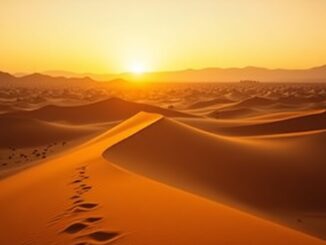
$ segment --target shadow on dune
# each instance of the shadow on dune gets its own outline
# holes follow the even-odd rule
[[[0,117],[0,147],[7,148],[8,146],[21,147],[29,147],[38,146],[51,143],[57,141],[68,141],[73,140],[87,136],[91,136],[99,132],[100,130],[91,127],[83,126],[72,126],[61,124],[52,123],[30,118],[18,117],[6,116]]]
[[[286,133],[301,132],[315,130],[321,130],[326,129],[326,111],[319,113],[292,118],[284,120],[275,121],[264,123],[236,127],[220,128],[221,132],[232,135],[240,135],[244,136],[257,135],[262,135],[279,134]]]
[[[326,166],[324,162],[324,152],[323,145],[319,143],[326,140],[326,133],[324,132],[293,137],[289,136],[277,138],[245,139],[215,136],[165,118],[164,118],[113,146],[104,152],[104,157],[119,165],[135,172],[194,193],[233,205],[263,215],[324,239],[326,238],[326,222],[320,219],[316,222],[310,220],[306,214],[325,214],[326,210],[325,181]],[[306,224],[300,225],[296,224],[298,215]]]

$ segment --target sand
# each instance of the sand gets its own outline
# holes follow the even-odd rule
[[[62,92],[39,91],[40,99],[36,100],[25,96],[24,102],[17,103],[9,91],[2,92],[4,98],[1,103],[8,109],[0,115],[0,215],[0,244],[166,244],[325,244],[326,234],[325,162],[324,145],[326,141],[325,104],[326,89],[320,85],[257,85],[250,87],[239,85],[160,85],[143,88],[136,87],[123,91],[109,90],[105,93],[120,94],[123,100],[115,97],[91,102],[75,90]],[[235,110],[249,110],[255,113],[234,113]],[[216,112],[229,116],[214,118]],[[93,95],[104,93],[94,90]]]

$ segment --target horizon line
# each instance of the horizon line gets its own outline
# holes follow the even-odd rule
[[[310,70],[312,69],[326,67],[326,63],[323,64],[314,66],[310,66],[305,68],[281,68],[283,67],[274,68],[259,66],[250,65],[238,67],[225,67],[211,66],[199,68],[190,68],[170,70],[159,70],[145,71],[142,75],[157,73],[172,73],[176,72],[195,71],[200,71],[214,69],[226,70],[237,69],[241,70],[242,69],[254,68],[255,69],[261,69],[273,71],[279,70],[294,71],[299,71]],[[22,76],[34,74],[45,74],[53,72],[71,73],[77,75],[97,75],[101,76],[110,75],[123,75],[132,74],[134,73],[130,71],[116,72],[94,72],[88,71],[82,72],[66,70],[56,69],[52,69],[41,71],[25,71],[27,72],[19,71],[7,71],[4,69],[0,69],[0,72],[7,73],[16,76],[22,75]]]

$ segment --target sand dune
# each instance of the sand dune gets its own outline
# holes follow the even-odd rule
[[[278,101],[278,102],[286,104],[293,104],[295,105],[309,103],[319,103],[325,101],[325,97],[324,96],[320,96],[316,95],[314,96],[294,96],[282,96],[276,100]]]
[[[102,158],[102,154],[107,148],[114,147],[104,154],[110,158],[114,149],[141,136],[149,130],[160,133],[155,127],[172,128],[180,137],[180,130],[186,134],[190,129],[157,115],[141,113],[87,143],[75,148],[68,153],[57,157],[0,181],[0,199],[8,202],[0,202],[2,222],[0,244],[52,244],[53,240],[57,244],[107,244],[113,242],[117,244],[201,244],[253,244],[294,244],[324,244],[320,240],[227,207],[164,185],[115,167]],[[157,145],[148,146],[144,161],[147,166],[147,156],[154,156],[152,151]],[[163,160],[172,156],[173,152],[167,152],[168,146],[162,149],[167,155]],[[162,137],[161,146],[165,145],[167,137]],[[158,172],[163,165],[158,161]],[[190,174],[194,166],[189,164]],[[175,172],[181,169],[174,165]],[[136,163],[141,162],[135,157]],[[189,144],[184,139],[183,144]]]
[[[303,112],[310,110],[320,110],[325,108],[324,100],[317,96],[309,98],[303,97],[295,97],[297,98],[288,97],[273,99],[261,97],[253,97],[245,99],[223,106],[215,108],[211,108],[211,111],[206,112],[206,116],[218,119],[236,119],[247,118],[247,119],[255,117],[268,116],[274,113],[294,113]]]
[[[218,119],[232,119],[250,117],[265,114],[267,109],[273,109],[270,107],[274,107],[279,105],[279,103],[273,100],[261,97],[252,97],[250,98],[241,100],[238,102],[236,102],[213,111],[207,114],[207,116]]]
[[[323,110],[318,112],[314,114],[299,116],[292,118],[281,120],[271,120],[267,122],[250,125],[235,127],[230,127],[223,129],[220,131],[228,134],[241,135],[263,135],[276,134],[298,132],[302,132],[312,130],[321,130],[326,129],[326,112]]]
[[[82,126],[74,127],[66,125],[46,122],[35,119],[26,118],[18,117],[4,116],[0,118],[0,147],[26,147],[37,146],[51,143],[57,141],[68,141],[87,136],[93,135],[100,131],[98,128],[94,127],[86,126]]]
[[[194,109],[206,107],[219,104],[225,104],[235,102],[231,100],[226,98],[220,97],[222,98],[218,98],[210,100],[200,101],[193,104],[188,107],[188,109]]]
[[[7,113],[12,109],[10,107],[6,105],[1,105],[0,103],[0,115],[3,114]]]
[[[250,98],[243,100],[236,105],[239,107],[263,107],[272,105],[276,102],[273,100],[261,97],[254,97]]]
[[[316,114],[323,112],[325,110],[318,110],[320,109],[314,110],[315,109],[312,109],[308,110],[292,111],[278,112],[274,112],[261,115],[254,117],[252,117],[248,120],[255,121],[256,121],[257,124],[260,121],[269,121],[273,120],[275,121],[280,120],[284,119],[283,120],[294,118],[297,118],[303,116],[309,115]]]
[[[73,147],[97,135],[111,127],[111,125],[88,125],[74,126],[42,121],[36,119],[2,116],[0,120],[0,178],[15,174],[17,171],[21,171],[28,167],[38,163],[38,161],[46,159]]]
[[[35,245],[52,244],[62,245],[129,244],[151,245],[156,244],[240,244],[251,245],[300,244],[304,245],[325,244],[326,236],[325,160],[324,147],[326,140],[325,115],[326,97],[326,86],[318,84],[265,84],[261,83],[207,84],[149,84],[145,86],[116,86],[91,88],[41,89],[13,87],[0,91],[0,155],[0,244],[31,244]]]
[[[236,108],[236,109],[218,110],[211,112],[207,115],[210,117],[218,119],[230,119],[241,118],[250,116],[259,115],[260,114],[258,110],[254,109],[246,108]]]
[[[324,238],[326,237],[325,222],[321,219],[316,222],[308,217],[307,213],[325,214],[326,201],[324,190],[326,186],[323,177],[326,170],[323,157],[324,151],[321,143],[326,139],[326,132],[316,132],[300,135],[293,135],[271,138],[261,138],[241,139],[217,136],[209,134],[165,118],[164,118],[140,132],[110,148],[104,154],[107,159],[135,172],[203,196],[249,210],[258,210],[259,213],[304,231]],[[302,225],[296,220],[303,220],[308,224]],[[307,166],[307,158],[311,164]]]
[[[111,98],[106,100],[90,104],[78,106],[72,106],[66,107],[49,105],[37,110],[25,112],[24,111],[7,114],[10,116],[15,116],[32,118],[47,121],[56,121],[74,123],[80,124],[87,123],[91,123],[112,121],[126,119],[141,111],[145,111],[155,113],[159,113],[166,116],[173,117],[191,117],[191,115],[184,113],[144,104],[130,102],[117,98]]]
[[[235,128],[235,131],[241,128],[243,129],[242,136],[246,135],[250,136],[249,132],[246,134],[245,128],[255,128],[255,125],[266,124],[281,121],[285,121],[289,119],[299,118],[305,116],[313,115],[323,113],[325,110],[306,110],[302,111],[292,111],[280,112],[266,113],[266,114],[247,117],[231,118],[204,118],[206,117],[198,118],[177,118],[177,121],[181,122],[196,128],[201,129],[208,132],[221,135],[225,135],[231,134],[235,135],[240,132],[233,132],[233,128]],[[254,131],[252,135],[257,135]],[[291,132],[295,132],[294,130]]]

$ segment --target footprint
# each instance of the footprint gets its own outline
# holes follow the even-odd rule
[[[83,200],[81,199],[79,200],[77,200],[72,203],[74,204],[78,204],[83,202]]]
[[[82,195],[86,192],[82,190],[81,190],[77,190],[76,193],[80,195]]]
[[[84,209],[76,207],[77,208],[69,209],[69,211],[72,210],[72,213],[75,214],[86,212],[89,210],[85,209]]]
[[[89,191],[92,187],[85,187],[83,188],[78,190],[77,188],[76,192],[77,194],[82,195]]]
[[[72,234],[76,233],[82,230],[83,230],[89,226],[87,224],[79,223],[75,223],[73,224],[72,224],[63,230],[63,232],[67,233]]]
[[[82,180],[78,179],[70,183],[72,184],[76,184],[82,182]]]
[[[70,234],[74,234],[79,232],[86,235],[82,235],[77,238],[83,238],[87,241],[78,241],[75,245],[107,244],[112,242],[118,238],[120,234],[118,232],[114,232],[102,231],[100,230],[87,234],[81,232],[84,230],[93,230],[99,221],[103,220],[103,217],[94,217],[85,217],[81,219],[81,220],[71,224],[63,230],[61,232]],[[65,211],[65,215],[61,215],[53,219],[51,223],[61,219],[66,216],[77,218],[80,213],[86,213],[95,209],[100,205],[98,203],[86,202],[83,200],[82,195],[92,189],[93,187],[82,182],[90,177],[86,175],[86,166],[84,166],[76,169],[78,177],[72,180],[71,184],[75,185],[73,188],[75,194],[70,197],[71,203],[72,201],[72,206]]]
[[[75,195],[73,196],[69,199],[73,199],[72,200],[80,198],[80,195]]]
[[[86,212],[90,210],[94,209],[99,205],[95,203],[82,203],[80,204],[79,204],[69,209],[68,210],[68,211],[72,211],[74,213]]]
[[[74,190],[81,190],[86,187],[90,187],[89,186],[85,184],[82,184],[74,188]]]
[[[87,192],[91,189],[93,188],[90,186],[85,186],[83,187],[79,187],[75,188],[76,192],[79,194],[83,194]]]
[[[77,206],[83,208],[88,209],[92,209],[98,206],[98,204],[94,203],[81,203],[83,204],[80,204]]]
[[[115,232],[99,231],[95,231],[97,232],[94,232],[84,236],[82,237],[87,237],[92,239],[98,242],[103,242],[111,240],[116,237],[119,236],[119,233]]]
[[[85,219],[84,218],[84,222],[89,223],[94,223],[103,219],[102,217],[90,217]]]

